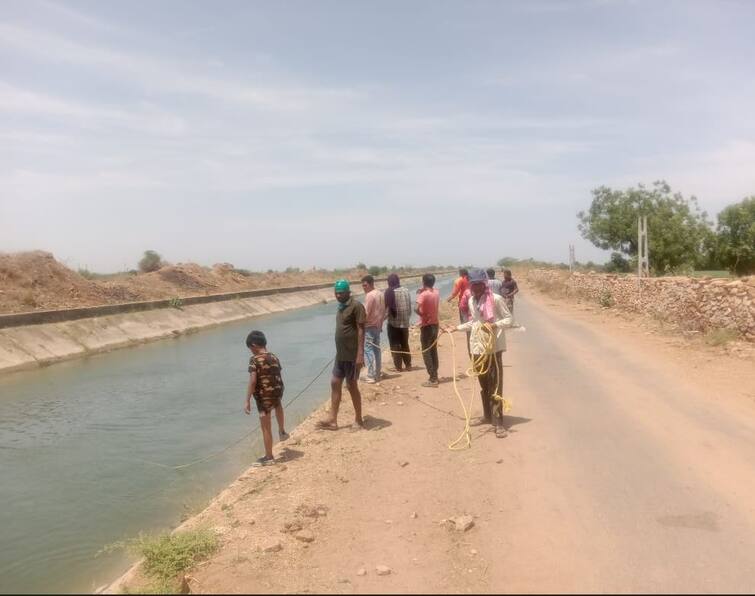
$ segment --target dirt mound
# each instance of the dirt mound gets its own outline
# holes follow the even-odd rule
[[[338,278],[359,279],[366,271],[357,269],[334,271],[320,269],[255,272],[235,268],[232,263],[216,263],[211,268],[192,263],[169,264],[154,272],[143,274],[132,272],[112,274],[92,274],[85,277],[56,261],[52,254],[40,250],[10,254],[0,253],[0,313],[8,313],[164,299],[266,288],[306,285],[333,281]],[[412,272],[399,270],[402,275]]]
[[[10,254],[0,253],[0,312],[9,312],[26,310],[74,307],[86,304],[100,304],[108,301],[108,292],[95,283],[90,281],[58,262],[51,253],[40,251],[32,251]]]

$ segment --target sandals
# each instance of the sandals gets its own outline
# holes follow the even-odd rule
[[[271,465],[275,463],[274,457],[263,456],[263,457],[257,459],[252,465],[254,467],[259,467],[264,466]]]
[[[479,417],[470,422],[470,426],[474,427],[479,426],[480,426],[491,423],[491,419],[483,417]]]
[[[331,422],[323,420],[318,420],[315,425],[316,429],[321,430],[337,431],[338,427],[336,423]]]
[[[501,425],[502,426],[496,426],[495,430],[495,434],[496,438],[505,438],[508,436],[508,432],[506,428]]]

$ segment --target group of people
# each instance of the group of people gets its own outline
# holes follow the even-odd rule
[[[317,428],[324,430],[338,430],[337,419],[344,381],[352,399],[357,427],[364,427],[359,386],[360,372],[366,362],[367,367],[365,383],[376,383],[382,378],[381,335],[385,323],[393,363],[392,372],[412,371],[412,355],[409,344],[410,321],[412,312],[417,313],[422,356],[429,379],[421,384],[425,387],[438,387],[438,350],[440,295],[435,287],[436,277],[431,273],[422,275],[422,287],[417,290],[413,310],[411,294],[401,283],[398,274],[392,273],[387,278],[388,288],[383,291],[376,289],[373,275],[365,275],[361,281],[364,296],[364,305],[353,298],[348,280],[342,279],[335,282],[334,291],[338,304],[335,334],[336,351],[331,381],[331,406],[329,416],[317,422]],[[443,328],[448,332],[463,331],[467,333],[467,349],[480,384],[483,413],[473,424],[493,424],[497,437],[506,437],[507,431],[503,425],[502,394],[503,371],[502,352],[506,350],[505,328],[513,325],[513,306],[518,287],[509,270],[503,269],[503,280],[496,279],[493,268],[486,271],[461,269],[448,302],[458,300],[460,324]],[[287,438],[281,401],[283,393],[282,367],[278,358],[266,350],[267,341],[262,331],[252,331],[245,341],[252,353],[248,369],[250,374],[245,409],[248,415],[251,411],[251,397],[255,398],[262,428],[265,453],[257,462],[260,466],[273,462],[272,413],[275,412],[281,442]]]

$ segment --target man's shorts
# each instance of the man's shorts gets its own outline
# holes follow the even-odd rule
[[[358,378],[358,370],[355,361],[341,361],[335,360],[332,373],[335,378],[356,381]]]
[[[255,396],[255,400],[259,414],[269,413],[281,404],[281,397],[259,397]]]

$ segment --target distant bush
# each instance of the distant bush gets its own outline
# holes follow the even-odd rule
[[[388,272],[388,268],[385,266],[370,266],[368,269],[368,273],[371,275],[375,276],[379,276]]]
[[[359,270],[366,270],[367,268],[366,264],[365,264],[361,262],[359,264],[358,262],[355,268]]]
[[[614,298],[612,294],[609,290],[605,289],[600,293],[599,300],[600,305],[604,308],[610,308],[614,306],[615,302]]]
[[[740,339],[740,334],[736,329],[724,328],[717,328],[709,331],[705,334],[704,339],[707,344],[714,346],[721,346],[735,340]]]
[[[87,268],[79,268],[77,271],[78,274],[86,279],[91,280],[96,278],[96,273],[95,275],[92,271],[91,273]]]
[[[147,250],[138,264],[139,270],[144,273],[156,271],[162,267],[163,265],[162,257],[155,251],[151,250]]]
[[[285,273],[290,274],[296,273],[300,273],[301,272],[299,267],[288,267],[285,269]]]

